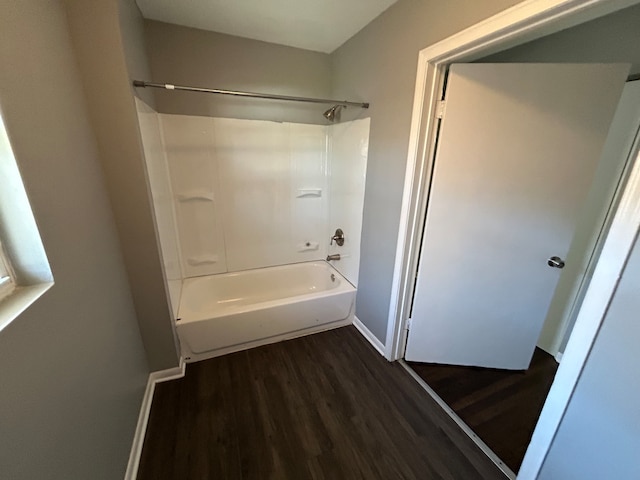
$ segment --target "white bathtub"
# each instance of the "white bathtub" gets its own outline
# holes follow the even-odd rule
[[[193,278],[184,280],[178,316],[177,330],[181,345],[182,353],[188,363],[260,345],[270,343],[352,323],[356,289],[326,262],[309,262],[233,273]]]

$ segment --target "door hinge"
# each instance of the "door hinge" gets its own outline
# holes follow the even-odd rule
[[[442,119],[444,115],[446,105],[446,101],[445,100],[441,100],[438,104],[436,113],[436,117],[439,119]]]
[[[405,329],[408,331],[412,328],[411,327],[412,320],[413,319],[409,318],[407,320]]]

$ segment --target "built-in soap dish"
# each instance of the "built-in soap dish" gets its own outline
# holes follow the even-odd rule
[[[205,201],[214,202],[214,196],[213,192],[204,190],[193,190],[184,192],[178,194],[177,197],[180,202]]]
[[[192,266],[197,266],[209,264],[213,264],[218,263],[219,259],[219,255],[202,255],[200,256],[189,257],[187,260],[187,263]]]
[[[322,189],[320,188],[303,188],[297,190],[296,198],[306,198],[321,197],[322,195]]]

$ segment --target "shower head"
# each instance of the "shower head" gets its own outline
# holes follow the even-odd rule
[[[347,108],[343,105],[337,104],[332,107],[328,110],[323,113],[323,116],[328,120],[332,122],[333,122],[337,119],[339,119],[340,111],[341,108]]]

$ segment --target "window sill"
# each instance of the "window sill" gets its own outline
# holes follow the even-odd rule
[[[0,332],[23,312],[50,288],[53,286],[53,282],[49,282],[28,286],[17,286],[10,295],[0,301]]]
[[[11,277],[7,276],[1,277],[0,275],[0,302],[5,298],[9,296],[14,290],[15,286],[12,281]],[[0,263],[2,260],[0,257]],[[1,263],[0,267],[2,267]]]

